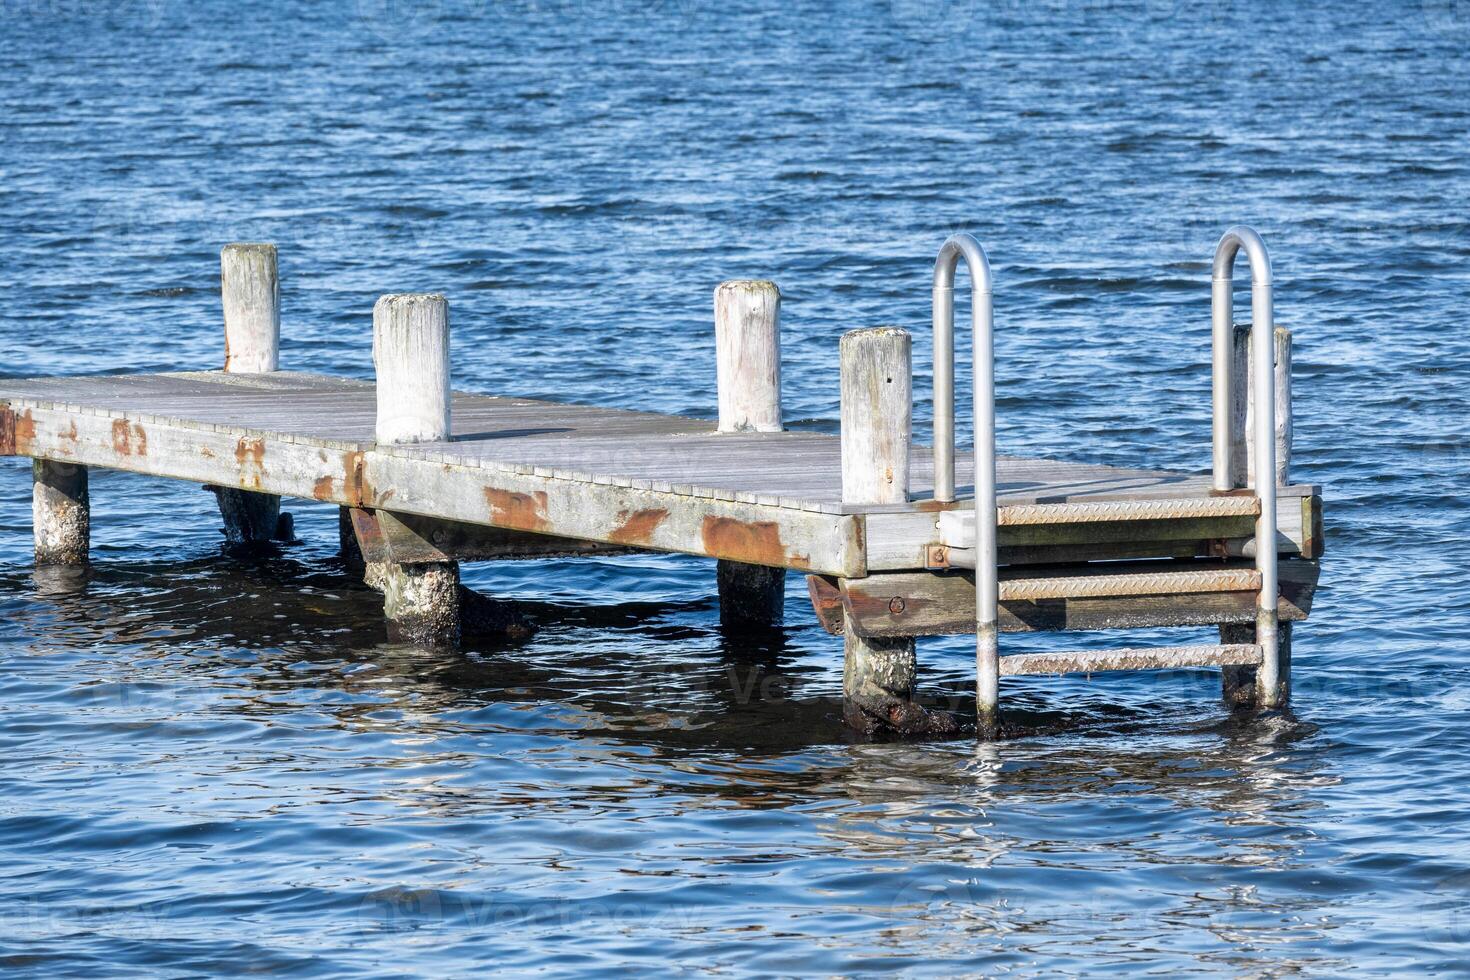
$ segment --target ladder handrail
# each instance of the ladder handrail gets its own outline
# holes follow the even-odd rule
[[[1278,652],[1277,505],[1275,475],[1274,321],[1272,271],[1268,250],[1258,233],[1245,225],[1228,228],[1217,244],[1212,268],[1213,450],[1213,487],[1224,493],[1236,489],[1230,474],[1230,447],[1233,438],[1231,404],[1235,386],[1246,380],[1233,377],[1233,267],[1238,253],[1244,248],[1251,266],[1251,350],[1249,370],[1254,391],[1254,432],[1249,440],[1254,458],[1255,493],[1260,503],[1255,529],[1256,565],[1262,579],[1257,604],[1256,642],[1262,647],[1259,683],[1263,705],[1274,708],[1282,701]]]
[[[954,279],[960,257],[964,258],[970,274],[972,289],[974,464],[976,547],[977,701],[981,734],[993,731],[998,693],[999,665],[997,643],[998,597],[993,325],[991,269],[984,249],[974,237],[965,233],[950,236],[940,249],[935,266],[933,284],[934,401],[934,496],[937,501],[954,501]]]
[[[934,447],[934,499],[949,502],[955,500],[954,429],[954,281],[959,259],[964,258],[971,277],[972,299],[972,330],[975,344],[985,343],[989,350],[992,325],[991,302],[992,278],[987,255],[977,240],[966,232],[949,237],[941,247],[935,265],[933,281],[933,308],[934,392],[933,415]],[[974,359],[978,371],[983,360],[988,365],[992,359],[979,357],[978,345]],[[975,391],[978,400],[981,391],[981,377],[976,373]],[[993,407],[993,391],[990,402]]]
[[[934,405],[934,500],[947,503],[955,500],[954,389],[954,280],[960,258],[966,261],[972,281],[977,718],[981,736],[993,734],[997,723],[999,664],[997,641],[998,576],[992,275],[985,250],[973,236],[962,232],[948,238],[938,252],[933,281]],[[1275,707],[1283,702],[1278,640],[1277,505],[1275,486],[1274,334],[1271,262],[1263,241],[1253,229],[1234,225],[1217,243],[1212,270],[1213,450],[1213,486],[1218,493],[1235,490],[1229,471],[1229,452],[1232,436],[1231,404],[1233,385],[1245,379],[1233,379],[1233,264],[1240,250],[1245,249],[1252,270],[1252,348],[1250,369],[1255,395],[1253,447],[1258,502],[1255,557],[1260,580],[1256,614],[1256,642],[1261,652],[1258,685],[1264,707]]]

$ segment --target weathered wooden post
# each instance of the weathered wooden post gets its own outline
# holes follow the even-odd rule
[[[1233,333],[1232,368],[1230,465],[1232,479],[1236,486],[1255,487],[1254,455],[1249,452],[1249,433],[1253,433],[1255,396],[1250,369],[1251,330],[1249,324],[1236,326]],[[1274,332],[1274,410],[1276,441],[1276,486],[1283,486],[1288,483],[1293,434],[1291,374],[1292,370],[1292,335],[1289,329],[1278,326]]]
[[[845,504],[899,504],[908,501],[912,402],[911,373],[911,334],[894,326],[849,331],[840,341],[842,494]],[[885,731],[907,734],[948,733],[956,729],[952,716],[942,712],[929,712],[912,702],[916,671],[916,648],[914,638],[864,638],[849,625],[844,631],[844,716],[850,725],[868,734]]]
[[[719,432],[777,432],[782,431],[779,329],[780,293],[775,283],[761,280],[734,280],[721,283],[714,291],[719,417]],[[782,624],[786,575],[784,569],[724,560],[716,562],[721,622],[725,628],[775,627]]]
[[[90,512],[87,467],[79,465],[36,458],[33,462],[33,521],[35,562],[37,566],[65,566],[82,567],[88,563],[90,536]]]
[[[1254,455],[1250,450],[1251,435],[1254,431],[1255,393],[1250,367],[1251,327],[1246,323],[1233,329],[1232,364],[1230,467],[1232,482],[1237,486],[1255,487]],[[1293,437],[1292,398],[1292,335],[1290,329],[1278,327],[1274,330],[1273,373],[1275,435],[1275,485],[1279,487],[1288,484]],[[1227,704],[1248,705],[1256,701],[1256,668],[1249,666],[1227,666],[1222,669],[1222,692]],[[1289,621],[1278,624],[1278,645],[1283,705],[1289,698],[1292,625]],[[1220,633],[1222,643],[1255,643],[1255,624],[1221,624]]]
[[[440,294],[397,294],[382,296],[375,305],[373,315],[373,356],[376,375],[376,441],[383,444],[446,441],[451,434],[451,403],[447,300]],[[460,633],[459,569],[457,561],[413,563],[386,563],[378,573],[391,638],[429,645],[456,643]]]
[[[279,346],[279,293],[277,249],[274,244],[254,243],[233,243],[221,250],[222,302],[225,323],[226,345],[225,372],[246,374],[269,373],[278,370]]]
[[[274,244],[234,242],[221,250],[221,294],[225,328],[225,373],[238,374],[271,373],[279,368],[279,293],[277,251]],[[209,487],[217,496],[228,544],[234,547],[254,547],[278,537],[283,526],[279,496],[229,487]]]

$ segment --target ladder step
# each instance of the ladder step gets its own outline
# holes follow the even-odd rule
[[[999,583],[1000,601],[1031,601],[1067,598],[1192,594],[1234,592],[1258,592],[1261,584],[1260,574],[1255,568],[1217,566],[1177,571],[1154,570],[1113,574],[1037,575],[1008,578]]]
[[[999,658],[999,672],[1001,676],[1045,674],[1088,673],[1109,671],[1261,664],[1262,648],[1255,644],[1214,644],[1204,645],[1146,648],[1126,648],[1102,651],[1081,651],[1003,656]]]
[[[997,526],[1008,527],[1128,521],[1173,520],[1207,518],[1257,517],[1260,511],[1259,499],[1254,496],[1234,496],[1163,498],[1056,503],[1000,505],[997,509]],[[965,507],[941,512],[938,523],[940,542],[953,548],[973,548],[975,544],[974,510]]]
[[[1143,520],[1163,520],[1224,517],[1257,516],[1260,512],[1259,500],[1254,496],[1220,496],[1209,497],[1170,498],[1000,506],[997,510],[997,524],[1003,526]]]

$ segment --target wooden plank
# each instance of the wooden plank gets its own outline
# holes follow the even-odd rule
[[[357,503],[362,457],[361,452],[302,445],[250,429],[225,431],[201,425],[39,408],[17,409],[13,421],[15,454],[134,472],[260,492],[350,504]]]
[[[819,622],[827,632],[833,635],[841,635],[845,632],[844,628],[845,614],[839,580],[833,576],[807,575],[809,597]]]
[[[18,454],[325,501],[638,548],[679,552],[828,574],[866,574],[857,517],[590,484],[538,475],[521,475],[503,468],[449,464],[430,459],[412,447],[346,452],[288,442],[265,433],[242,435],[168,421],[143,424],[125,417],[73,413],[39,408],[22,410],[13,421],[15,449]]]
[[[1003,569],[999,621],[1002,632],[1088,630],[1254,622],[1256,594],[1251,590],[1117,596],[1097,595],[1055,599],[1007,598],[1007,583],[1024,581],[1025,569]],[[850,629],[872,637],[973,634],[975,591],[971,573],[882,573],[841,583],[841,596]],[[1282,621],[1304,620],[1309,613],[1320,569],[1316,561],[1293,559],[1279,563],[1281,592],[1278,608]],[[1077,577],[1116,575],[1129,563],[1100,563],[1066,570]],[[1220,563],[1180,563],[1192,568]],[[1155,570],[1161,563],[1136,563]]]
[[[912,448],[910,502],[844,505],[841,500],[840,438],[818,433],[728,433],[715,438],[713,422],[644,412],[455,393],[452,400],[453,442],[432,444],[433,449],[465,462],[488,461],[529,464],[584,474],[609,482],[660,481],[684,487],[690,494],[773,496],[787,506],[828,512],[874,513],[931,509],[932,453],[925,447]],[[208,371],[157,375],[0,380],[0,400],[59,401],[127,416],[146,413],[183,422],[210,423],[257,434],[262,431],[329,448],[360,448],[374,440],[374,386],[356,379],[334,379],[288,371],[237,377]],[[1209,497],[1208,479],[1163,471],[1004,457],[998,461],[1001,504],[1144,498],[1174,495]],[[957,462],[962,491],[971,463],[963,453]]]
[[[620,515],[668,508],[654,542],[631,545],[707,555],[703,518],[734,520],[720,527],[776,524],[782,547],[773,550],[770,529],[734,533],[747,541],[722,541],[719,554],[779,551],[789,567],[855,576],[872,571],[919,570],[932,564],[928,547],[939,543],[932,500],[865,505],[842,504],[840,439],[817,433],[714,433],[713,422],[664,415],[457,393],[453,395],[454,441],[373,449],[375,387],[367,382],[290,372],[250,375],[184,372],[160,375],[1,380],[0,451],[360,506],[367,505],[476,524],[496,523],[490,509],[479,505],[485,492],[546,493],[560,501],[555,535],[627,547]],[[1001,528],[1001,562],[1025,563],[1215,552],[1248,556],[1252,547],[1244,519],[1214,518],[1167,521],[1110,521]],[[1000,459],[1001,501],[1006,507],[1052,501],[1140,500],[1194,494],[1210,497],[1206,477],[1060,461]],[[1314,486],[1298,485],[1280,489],[1281,553],[1321,554],[1321,501]],[[430,471],[455,470],[451,483],[469,489],[473,500],[435,499]],[[933,462],[928,449],[914,447],[910,470],[914,493],[922,496]],[[412,472],[411,483],[395,487],[393,473]],[[501,524],[505,528],[547,534],[546,528]],[[362,492],[364,485],[380,488],[371,501]],[[369,454],[381,477],[366,473]],[[842,516],[857,506],[862,516]]]
[[[511,530],[412,514],[376,511],[386,550],[384,559],[402,563],[549,558],[633,553],[636,549],[608,543],[571,539],[553,535]]]
[[[1281,498],[1278,514],[1278,554],[1297,553],[1306,558],[1321,558],[1325,550],[1322,517],[1322,499],[1319,494],[1300,498],[1299,503]],[[1251,535],[1222,542],[1218,550],[1226,556],[1253,558],[1255,554],[1255,537]]]
[[[699,498],[521,474],[510,469],[430,463],[406,454],[365,453],[364,506],[638,548],[686,553],[804,571],[843,575],[866,574],[857,518],[707,498]]]

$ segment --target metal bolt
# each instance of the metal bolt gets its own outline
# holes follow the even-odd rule
[[[888,604],[890,612],[895,615],[903,614],[906,606],[905,600],[901,597],[893,597]]]

